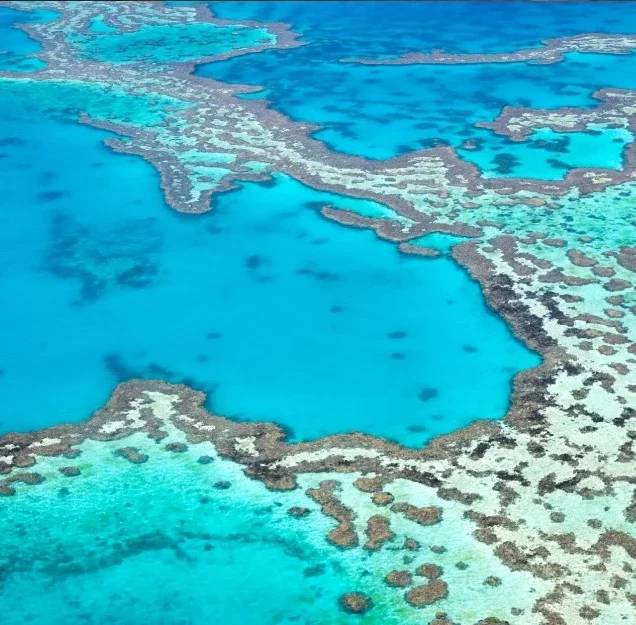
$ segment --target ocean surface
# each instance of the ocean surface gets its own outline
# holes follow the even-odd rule
[[[29,37],[24,31],[14,28],[15,24],[27,24],[31,22],[45,22],[57,18],[57,12],[40,10],[26,13],[5,7],[0,7],[0,71],[6,70],[16,72],[26,72],[38,70],[45,66],[45,62],[31,56],[41,50],[41,45]]]
[[[165,204],[156,169],[138,157],[114,153],[102,143],[110,134],[76,123],[80,112],[147,125],[162,122],[161,102],[102,93],[82,84],[46,85],[0,79],[0,427],[0,434],[84,420],[107,401],[117,383],[136,378],[182,382],[207,393],[209,410],[236,420],[271,421],[284,426],[290,441],[314,440],[330,434],[361,431],[414,448],[480,419],[500,419],[508,409],[514,376],[542,362],[488,306],[477,283],[449,255],[464,239],[435,232],[412,243],[440,250],[438,258],[410,257],[366,230],[345,227],[319,214],[324,204],[382,219],[392,212],[379,204],[313,190],[280,173],[263,183],[246,183],[216,197],[205,215],[180,215]],[[307,476],[295,491],[273,492],[245,476],[238,465],[218,458],[210,444],[191,445],[187,454],[169,454],[141,437],[133,443],[151,457],[145,465],[133,465],[114,454],[116,444],[85,442],[78,463],[82,477],[67,479],[57,471],[68,459],[49,459],[46,482],[0,500],[0,623],[156,625],[424,624],[436,613],[406,608],[400,590],[387,588],[383,575],[404,565],[404,551],[392,547],[376,553],[340,550],[324,541],[333,524],[303,492],[317,483]],[[622,168],[623,148],[633,137],[624,128],[571,134],[540,130],[525,143],[514,143],[472,124],[494,119],[504,104],[538,107],[594,106],[593,92],[601,87],[636,88],[635,56],[568,54],[564,62],[549,66],[512,65],[370,67],[339,62],[343,57],[392,57],[411,50],[504,51],[536,46],[540,40],[591,31],[619,32],[636,23],[636,3],[622,3],[620,15],[602,3],[482,3],[477,14],[473,3],[227,2],[210,5],[219,17],[287,21],[308,45],[282,52],[270,51],[201,66],[196,73],[223,81],[264,86],[259,96],[290,117],[324,126],[313,135],[335,151],[382,160],[434,145],[451,144],[486,177],[526,176],[557,180],[577,165]],[[464,507],[448,501],[443,529],[397,525],[395,543],[416,536],[429,559],[444,567],[463,625],[471,625],[528,583],[521,573],[510,571],[483,545],[461,531]],[[95,58],[123,64],[152,53],[155,62],[166,62],[177,48],[182,59],[195,58],[212,34],[206,27],[193,35],[191,51],[173,28],[130,37],[134,45],[104,39],[87,49]],[[42,48],[13,24],[56,17],[48,11],[26,15],[0,8],[0,70],[35,72],[43,63],[30,55]],[[338,597],[363,585],[375,608],[362,618],[337,610]],[[364,510],[370,497],[349,486],[343,496],[354,509]],[[287,512],[292,505],[311,508],[306,520],[293,519]],[[213,52],[224,52],[235,39],[219,33]],[[490,574],[505,579],[501,587],[485,590],[482,581]],[[115,37],[102,19],[95,19],[90,31]],[[265,36],[260,33],[237,41],[254,46]],[[475,141],[478,149],[462,149],[467,140]]]
[[[180,215],[165,205],[155,170],[140,158],[115,154],[100,143],[106,133],[46,114],[22,113],[12,107],[1,114],[0,131],[5,175],[1,178],[0,283],[5,295],[0,333],[0,387],[4,400],[1,429],[24,431],[58,423],[83,420],[104,403],[117,382],[136,377],[184,382],[208,393],[211,410],[238,419],[274,421],[289,428],[292,440],[311,440],[333,433],[361,431],[416,446],[438,433],[450,432],[478,418],[499,418],[506,412],[513,374],[539,363],[539,358],[516,340],[504,323],[489,310],[477,284],[448,255],[435,260],[407,256],[369,231],[350,229],[324,219],[318,212],[323,204],[351,208],[367,215],[382,214],[382,207],[312,190],[282,175],[265,184],[248,183],[217,198],[213,211],[201,216]],[[30,393],[34,379],[38,380],[38,393]]]
[[[355,2],[345,6],[338,2],[273,2],[217,2],[209,5],[219,17],[290,22],[307,45],[283,52],[274,50],[200,66],[196,73],[226,82],[264,86],[263,91],[244,97],[261,97],[270,101],[272,106],[294,119],[311,122],[323,127],[312,135],[337,151],[364,156],[371,159],[385,159],[436,145],[450,145],[457,148],[462,158],[479,166],[486,177],[503,176],[561,179],[572,166],[621,168],[623,146],[632,139],[629,131],[574,135],[541,131],[520,145],[473,124],[493,120],[504,106],[543,108],[595,106],[592,93],[602,87],[636,88],[636,56],[569,53],[563,62],[550,65],[514,64],[370,66],[340,62],[345,58],[392,58],[409,51],[430,51],[495,53],[537,47],[542,40],[588,32],[625,33],[625,25],[636,22],[636,4],[620,3],[620,17],[614,9],[617,3],[597,3],[594,11],[586,4],[516,2],[504,8],[500,3],[482,4],[476,12],[473,2]],[[467,140],[478,147],[463,149]]]

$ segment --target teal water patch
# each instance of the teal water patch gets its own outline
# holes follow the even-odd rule
[[[35,71],[46,67],[46,62],[30,56],[42,50],[42,46],[36,41],[30,38],[27,33],[15,27],[18,24],[25,24],[39,22],[47,22],[57,18],[59,14],[57,12],[40,10],[31,12],[18,11],[7,7],[0,7],[0,71],[25,72]]]
[[[507,408],[513,374],[540,361],[514,338],[503,322],[489,311],[477,285],[451,259],[425,260],[400,254],[394,244],[378,240],[372,232],[344,227],[319,217],[318,207],[327,204],[355,210],[357,202],[309,189],[282,175],[265,184],[246,183],[240,190],[219,196],[213,211],[203,216],[182,216],[164,206],[155,169],[136,157],[112,154],[97,141],[107,135],[87,127],[45,120],[42,116],[20,117],[19,112],[2,116],[3,161],[0,278],[5,300],[1,313],[0,391],[3,397],[2,430],[29,430],[61,422],[81,420],[105,402],[116,382],[135,377],[184,381],[209,393],[209,404],[216,412],[238,419],[275,421],[289,427],[293,440],[314,439],[327,434],[356,430],[387,437],[414,446],[480,418],[500,418]]]
[[[408,241],[408,244],[423,247],[430,248],[445,254],[449,253],[454,246],[469,240],[468,238],[450,234],[438,232],[434,232]]]
[[[105,34],[103,30],[92,36],[73,34],[71,39],[84,57],[114,64],[148,62],[156,63],[183,62],[204,57],[221,55],[235,50],[252,48],[275,41],[275,36],[262,28],[249,28],[243,25],[221,26],[209,23],[193,23],[189,24],[154,25],[144,26],[135,31],[117,34]]]
[[[112,26],[108,25],[105,21],[103,16],[99,16],[91,19],[90,26],[89,24],[88,30],[95,33],[113,33],[118,31],[118,29]]]
[[[538,129],[523,142],[507,141],[505,147],[494,144],[491,136],[486,136],[486,141],[476,140],[473,149],[458,149],[459,153],[464,159],[477,165],[481,169],[483,178],[510,177],[517,177],[553,180],[563,179],[570,169],[579,167],[623,170],[623,154],[626,147],[635,138],[629,130],[622,128],[606,128],[590,125],[587,131],[570,133],[559,133],[549,129]]]

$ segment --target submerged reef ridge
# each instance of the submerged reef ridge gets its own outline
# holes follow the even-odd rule
[[[636,47],[636,37],[627,35],[611,35],[592,33],[542,41],[543,47],[518,50],[513,52],[491,53],[446,53],[441,50],[435,50],[429,53],[415,52],[404,53],[400,57],[384,59],[362,58],[344,58],[341,62],[358,63],[368,65],[446,64],[507,63],[526,62],[534,64],[552,64],[563,60],[565,54],[569,52],[623,54],[630,54]]]

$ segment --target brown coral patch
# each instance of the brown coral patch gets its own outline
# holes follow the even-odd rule
[[[363,476],[356,479],[353,484],[359,490],[364,492],[373,493],[379,491],[383,488],[385,482],[385,478],[381,476],[372,477],[372,478]]]
[[[443,573],[443,569],[439,566],[431,563],[425,563],[419,566],[418,566],[415,572],[417,576],[425,577],[431,580],[437,579],[441,577]]]
[[[442,520],[442,509],[434,506],[424,507],[419,507],[406,503],[398,503],[391,506],[391,511],[398,513],[403,513],[406,518],[419,524],[425,526],[429,526],[438,523]]]
[[[377,492],[372,495],[372,499],[373,503],[379,506],[386,506],[394,502],[394,497],[391,493],[385,492]]]
[[[373,607],[373,603],[370,597],[360,592],[351,592],[341,596],[339,600],[339,604],[342,610],[351,614],[363,614],[369,611]]]
[[[59,468],[59,472],[63,475],[67,477],[72,477],[79,476],[81,472],[79,468],[78,467],[70,466],[66,466],[68,467],[63,467]]]
[[[319,488],[311,488],[307,490],[307,495],[321,505],[321,509],[324,514],[338,521],[338,526],[328,534],[327,539],[329,542],[341,548],[350,548],[358,545],[358,538],[354,528],[353,521],[355,517],[354,512],[342,504],[335,494],[340,486],[338,482],[333,480],[325,480],[320,483]]]
[[[439,600],[446,598],[448,594],[448,587],[447,583],[439,579],[428,582],[427,584],[414,587],[408,591],[405,596],[405,600],[413,607],[425,607]]]
[[[389,520],[381,515],[374,515],[368,519],[366,533],[368,540],[364,546],[365,549],[371,551],[380,549],[384,543],[393,540],[395,535],[391,530]]]
[[[392,587],[405,588],[409,586],[412,582],[412,577],[410,572],[405,570],[400,570],[402,571],[395,570],[386,575],[384,580],[386,584]]]
[[[124,458],[130,462],[134,464],[143,464],[148,460],[149,456],[143,453],[140,453],[138,449],[134,447],[123,447],[114,451],[115,455]]]

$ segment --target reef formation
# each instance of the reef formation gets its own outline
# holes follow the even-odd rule
[[[301,45],[288,25],[216,20],[205,7],[169,7],[159,2],[10,2],[2,4],[25,11],[46,8],[60,13],[55,21],[21,27],[44,47],[37,55],[47,66],[24,75],[0,71],[0,85],[63,86],[99,91],[107,99],[144,97],[155,108],[157,120],[118,118],[115,106],[101,116],[82,114],[78,121],[118,134],[106,143],[115,151],[139,155],[157,167],[168,204],[184,214],[210,211],[212,195],[232,188],[236,181],[263,180],[280,171],[314,188],[381,202],[393,211],[381,220],[325,206],[321,214],[346,226],[369,228],[412,254],[412,241],[434,231],[472,238],[452,248],[452,255],[481,285],[491,308],[504,317],[520,339],[543,356],[543,365],[517,375],[509,412],[501,422],[479,422],[413,451],[358,432],[290,445],[277,425],[238,423],[202,410],[203,395],[183,386],[133,380],[117,387],[109,404],[86,423],[0,437],[0,493],[17,507],[24,493],[43,489],[59,474],[72,481],[85,479],[77,462],[85,445],[98,440],[123,461],[142,466],[151,454],[179,454],[199,445],[244,467],[244,473],[274,490],[303,489],[308,504],[290,508],[290,516],[302,523],[316,505],[331,521],[325,541],[345,552],[388,552],[399,543],[399,558],[375,567],[391,600],[404,605],[408,617],[436,625],[501,623],[562,625],[631,623],[636,610],[636,533],[636,426],[636,255],[633,199],[636,192],[634,143],[627,147],[622,170],[572,169],[562,181],[485,178],[451,148],[426,149],[383,162],[334,153],[310,136],[314,126],[289,120],[262,101],[236,98],[257,88],[227,85],[191,74],[196,64],[233,55]],[[482,125],[521,142],[537,127],[575,133],[594,127],[636,129],[634,93],[610,89],[595,94],[601,104],[591,109],[540,110],[505,108],[496,120]],[[633,37],[588,34],[546,42],[545,47],[503,55],[415,55],[376,63],[556,62],[569,51],[627,54],[636,46]],[[192,58],[193,39],[212,40],[220,28],[257,33],[253,39]],[[381,600],[361,586],[340,597],[339,610],[366,618],[380,608]],[[97,16],[118,33],[129,52],[127,56],[96,43],[88,27]],[[156,31],[173,25],[179,29],[166,60]],[[475,589],[488,597],[485,604],[471,603]],[[456,537],[454,554],[442,537]]]

